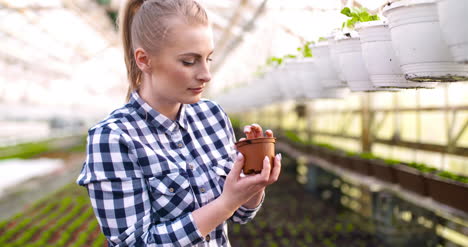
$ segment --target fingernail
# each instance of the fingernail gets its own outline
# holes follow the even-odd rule
[[[242,153],[239,153],[236,158],[237,161],[239,161],[243,159],[243,157]]]
[[[265,156],[264,161],[265,161],[269,162],[270,160],[268,156]]]
[[[280,152],[279,155],[280,160],[282,160],[282,154]]]
[[[280,154],[277,154],[275,157],[276,160],[279,161],[281,160],[281,158]]]

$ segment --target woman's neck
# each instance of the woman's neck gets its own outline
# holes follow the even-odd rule
[[[154,97],[154,95],[150,93],[152,91],[148,90],[141,90],[141,88],[138,92],[141,98],[155,110],[168,118],[172,120],[176,120],[177,115],[181,106],[181,103],[177,103],[172,101],[166,101],[162,99],[158,99]]]

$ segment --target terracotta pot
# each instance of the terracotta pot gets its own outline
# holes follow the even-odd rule
[[[243,154],[245,163],[243,170],[245,175],[246,174],[260,173],[263,167],[263,161],[266,156],[270,157],[270,164],[273,164],[274,160],[275,152],[275,144],[276,138],[262,137],[264,138],[248,139],[235,143],[237,150]]]
[[[434,175],[425,175],[426,179],[428,183],[428,189],[429,195],[433,199],[437,201],[447,205],[461,210],[468,213],[468,184],[463,183],[447,179]]]
[[[397,182],[395,169],[394,169],[393,165],[386,164],[385,161],[381,160],[372,160],[371,163],[371,168],[373,172],[374,177],[375,177],[386,182],[392,183],[396,183]]]
[[[395,165],[394,167],[396,174],[397,180],[401,187],[408,190],[421,195],[426,196],[428,195],[427,183],[425,178],[422,173],[418,170],[414,168],[404,165]]]

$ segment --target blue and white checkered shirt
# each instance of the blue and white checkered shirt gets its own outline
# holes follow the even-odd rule
[[[87,187],[92,206],[102,230],[111,246],[230,246],[227,233],[227,223],[224,222],[206,236],[202,236],[195,223],[192,214],[194,210],[209,203],[221,194],[226,176],[230,172],[236,152],[233,146],[235,138],[229,118],[219,105],[209,100],[202,100],[194,104],[182,105],[176,120],[172,120],[152,109],[135,91],[126,105],[114,111],[104,120],[89,130],[86,162],[77,180],[78,184]],[[260,208],[261,203],[256,209],[240,207],[230,219],[241,224],[250,221]]]

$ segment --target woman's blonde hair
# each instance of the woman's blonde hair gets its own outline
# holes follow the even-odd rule
[[[134,52],[136,48],[140,47],[150,54],[156,54],[158,50],[162,47],[165,36],[169,29],[169,19],[177,17],[190,24],[201,24],[208,25],[208,19],[206,11],[200,4],[193,0],[127,0],[123,8],[120,12],[118,24],[123,43],[124,55],[129,83],[129,86],[126,98],[128,101],[132,92],[138,89],[141,83],[141,78],[142,72],[137,65],[134,56]]]

